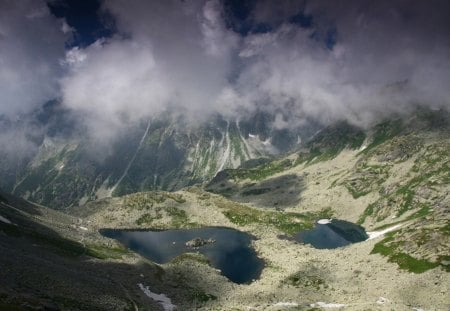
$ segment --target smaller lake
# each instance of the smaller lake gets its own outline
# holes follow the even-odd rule
[[[322,223],[317,223],[313,229],[304,231],[297,233],[294,237],[295,240],[302,243],[310,244],[314,247],[320,249],[332,249],[363,241],[367,239],[368,237],[363,227],[346,221],[333,219],[329,222]]]
[[[161,231],[140,231],[103,229],[99,232],[104,236],[116,239],[126,247],[159,264],[167,263],[176,257],[184,253],[193,252],[198,252],[206,256],[214,267],[221,270],[222,274],[233,282],[240,284],[249,283],[253,280],[259,278],[261,272],[264,267],[264,261],[258,257],[251,244],[254,237],[246,233],[229,228],[225,228],[207,227],[209,228],[171,230]],[[191,241],[198,238],[210,242],[195,248],[186,246],[186,242]]]

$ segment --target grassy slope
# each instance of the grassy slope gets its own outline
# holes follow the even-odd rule
[[[360,217],[358,223],[374,228],[383,228],[399,223],[408,222],[410,228],[414,228],[414,234],[406,228],[400,230],[392,240],[382,240],[373,251],[387,256],[402,267],[414,272],[422,272],[448,261],[448,248],[450,244],[448,230],[449,214],[445,207],[449,205],[450,165],[450,133],[449,116],[439,112],[420,112],[407,121],[400,119],[382,122],[374,127],[367,137],[363,132],[344,124],[328,128],[320,133],[308,144],[309,150],[300,152],[296,161],[292,156],[288,158],[264,163],[255,167],[223,171],[216,176],[206,188],[210,192],[218,193],[238,201],[246,195],[269,197],[279,195],[273,188],[262,187],[267,181],[294,171],[301,174],[304,168],[334,159],[344,149],[362,149],[356,156],[355,165],[343,173],[331,171],[328,179],[333,179],[330,188],[341,186],[345,188],[354,200],[363,199],[369,202]],[[235,214],[237,224],[245,223],[250,216],[243,212]],[[433,226],[432,235],[427,228]],[[365,139],[365,147],[361,148]],[[441,243],[432,242],[437,240]]]

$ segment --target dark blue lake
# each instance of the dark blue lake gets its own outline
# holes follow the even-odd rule
[[[353,223],[341,220],[332,219],[331,222],[324,224],[317,223],[313,229],[304,231],[297,233],[294,237],[295,240],[302,243],[310,244],[314,247],[320,249],[332,249],[348,245],[352,243],[360,242],[366,240],[368,237],[363,227]]]
[[[264,261],[258,257],[251,245],[251,241],[255,239],[249,234],[228,228],[224,228],[208,227],[208,228],[171,230],[161,231],[141,231],[119,230],[102,229],[100,232],[103,236],[116,239],[126,247],[155,262],[160,264],[167,263],[182,253],[193,252],[198,252],[206,256],[214,267],[221,270],[222,274],[232,281],[239,284],[248,283],[259,277],[264,266]],[[196,238],[200,238],[206,240],[211,239],[216,242],[207,244],[197,248],[187,247],[185,243]]]

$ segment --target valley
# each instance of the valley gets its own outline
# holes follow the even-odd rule
[[[450,132],[448,115],[423,113],[404,119],[384,122],[367,131],[340,125],[324,129],[299,150],[277,158],[268,159],[221,171],[206,185],[193,185],[174,192],[156,191],[140,192],[114,197],[107,197],[57,211],[33,204],[5,193],[1,197],[0,221],[1,247],[0,309],[28,310],[44,306],[58,310],[169,310],[175,305],[177,310],[312,310],[326,308],[349,310],[446,310],[449,305],[450,235],[448,229],[450,218],[449,173]],[[125,248],[119,243],[100,234],[101,229],[149,230],[190,229],[207,227],[227,227],[248,233],[256,238],[250,244],[265,264],[259,278],[247,284],[234,284],[210,264],[207,258],[194,250],[179,256],[164,264],[157,264]],[[284,238],[312,228],[319,219],[339,219],[362,225],[368,233],[370,239],[335,249],[319,249]]]
[[[298,0],[162,0],[0,0],[0,311],[450,311],[450,1]]]

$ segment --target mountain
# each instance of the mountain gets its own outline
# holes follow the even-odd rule
[[[388,119],[368,129],[363,129],[341,122],[322,129],[298,150],[272,158],[249,159],[236,168],[219,171],[207,184],[190,186],[174,192],[158,191],[139,192],[93,200],[81,206],[72,206],[61,212],[28,202],[4,192],[0,193],[0,289],[0,309],[89,310],[168,310],[162,301],[169,300],[181,310],[280,310],[295,309],[306,310],[331,306],[352,310],[378,309],[383,310],[446,309],[448,305],[450,222],[450,115],[444,111],[420,111],[408,116]],[[222,275],[205,257],[194,250],[159,265],[126,249],[115,240],[102,237],[101,229],[132,230],[157,230],[211,227],[233,228],[249,233],[255,238],[251,244],[265,264],[260,278],[248,284],[235,284]],[[340,248],[323,250],[294,241],[296,233],[315,227],[319,219],[331,218],[361,224],[368,232],[369,239]]]
[[[139,191],[158,189],[172,191],[191,185],[208,181],[218,172],[226,168],[235,168],[247,160],[267,156],[285,153],[298,147],[300,142],[309,138],[318,127],[314,124],[290,130],[285,129],[277,130],[272,128],[273,118],[263,113],[258,113],[248,120],[228,120],[218,117],[208,123],[194,125],[187,123],[181,118],[168,115],[139,125],[132,125],[104,149],[99,148],[86,138],[74,138],[78,135],[55,135],[55,128],[61,127],[61,121],[52,121],[50,130],[41,137],[40,146],[36,153],[19,164],[12,166],[7,160],[1,167],[4,176],[10,176],[3,180],[1,186],[6,190],[16,195],[53,208],[59,209],[75,205],[81,205],[88,201],[109,196],[118,196]],[[53,115],[55,107],[51,106],[45,114]],[[52,117],[40,117],[40,123]],[[11,172],[11,166],[16,170]]]
[[[119,256],[127,251],[119,248],[102,253],[107,248],[99,242],[97,247],[92,240],[86,237],[78,219],[43,207],[35,205],[7,194],[3,193],[0,199],[0,224],[1,240],[0,247],[1,251],[0,260],[2,268],[0,272],[0,310],[56,310],[74,308],[85,310],[110,310],[128,308],[132,309],[133,305],[127,297],[127,293],[121,289],[120,270],[125,269],[123,265],[91,260],[95,258],[102,258],[107,254],[111,256]],[[101,297],[93,302],[92,297]]]
[[[206,187],[207,191],[225,196],[233,201],[275,208],[279,210],[302,212],[320,211],[327,207],[336,217],[359,223],[370,230],[379,230],[397,225],[401,229],[390,234],[373,248],[373,252],[385,255],[402,268],[416,272],[422,272],[442,264],[448,272],[450,266],[448,248],[450,244],[449,228],[450,214],[450,115],[444,111],[422,111],[409,117],[387,120],[366,131],[341,123],[323,129],[300,151],[285,158],[249,168],[228,169],[217,174]]]

